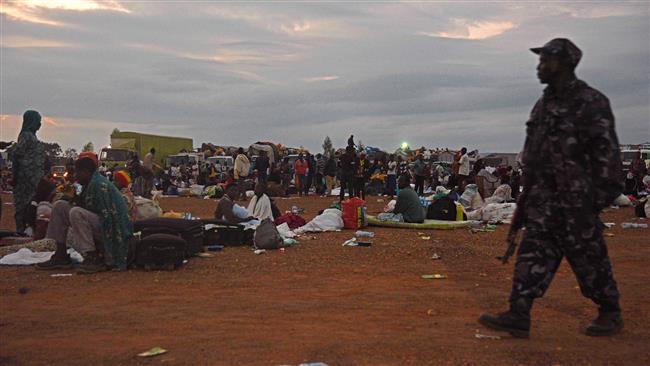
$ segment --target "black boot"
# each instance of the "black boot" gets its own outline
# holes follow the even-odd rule
[[[586,328],[585,333],[590,336],[610,336],[614,335],[618,333],[622,330],[623,326],[623,322],[620,311],[605,311],[599,308],[599,313],[598,317],[589,324]]]
[[[84,256],[84,260],[77,270],[78,274],[91,274],[101,272],[109,270],[104,261],[104,258],[97,255],[97,252],[93,251],[94,252],[87,252]]]
[[[509,332],[512,336],[519,338],[529,338],[530,322],[530,310],[532,306],[532,299],[523,297],[515,300],[510,303],[510,310],[499,314],[495,316],[494,315],[484,314],[479,317],[479,323],[493,330]]]
[[[72,262],[70,257],[67,253],[66,247],[65,243],[56,243],[57,247],[55,252],[48,261],[36,264],[35,268],[42,270],[63,270],[72,268]]]

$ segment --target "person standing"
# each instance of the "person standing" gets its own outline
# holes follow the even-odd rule
[[[291,166],[289,162],[289,158],[285,157],[280,165],[279,170],[281,181],[282,188],[284,192],[283,196],[287,196],[289,192],[289,188],[292,175],[292,171]]]
[[[361,152],[355,161],[354,189],[356,196],[364,200],[365,200],[365,186],[368,179],[370,175],[370,161],[366,157],[366,152]]]
[[[307,164],[308,167],[306,175],[305,186],[305,195],[309,195],[308,194],[313,184],[316,168],[316,161],[313,155],[312,155],[308,152],[306,152],[306,156],[305,160]]]
[[[523,192],[519,197],[508,237],[508,242],[514,242],[520,229],[524,227],[525,231],[517,253],[510,298],[510,309],[498,315],[483,314],[479,319],[480,324],[496,330],[506,331],[517,337],[528,337],[530,328],[530,312],[534,299],[544,295],[563,258],[567,259],[578,281],[582,294],[598,305],[598,317],[584,329],[588,336],[608,336],[618,333],[623,327],[619,302],[619,293],[602,233],[604,226],[599,217],[600,211],[611,204],[621,191],[622,164],[613,114],[607,97],[576,77],[574,71],[583,53],[569,39],[553,39],[541,47],[530,50],[540,56],[536,74],[542,84],[547,84],[542,96],[537,102],[526,125],[526,139],[522,155],[523,175]]]
[[[354,195],[353,183],[355,160],[356,157],[353,146],[348,146],[345,153],[341,157],[339,162],[340,164],[339,175],[340,173],[340,192],[339,197],[342,202],[345,198],[345,191],[347,188],[350,198]]]
[[[332,192],[335,186],[337,171],[337,163],[335,155],[330,155],[327,160],[324,170],[325,179],[326,183],[326,187],[325,196],[329,196]]]
[[[425,172],[426,164],[422,154],[418,154],[416,161],[414,163],[413,169],[415,177],[415,192],[420,196],[424,196],[424,188]]]
[[[236,158],[234,164],[234,179],[238,188],[239,192],[237,197],[234,198],[238,199],[245,195],[244,186],[244,180],[248,177],[250,169],[250,162],[244,151],[245,150],[241,147],[238,149]]]
[[[461,193],[464,189],[464,186],[469,183],[469,178],[471,170],[470,167],[470,159],[467,153],[467,148],[463,147],[460,151],[461,155],[458,162],[458,178],[457,185],[459,186]]]
[[[397,173],[397,163],[395,159],[394,155],[390,155],[390,156],[387,168],[386,187],[386,194],[392,196],[396,195]]]
[[[144,156],[143,161],[143,166],[153,172],[155,161],[154,163],[156,150],[152,147],[148,153]]]
[[[325,158],[322,154],[318,153],[316,156],[316,163],[314,179],[315,190],[317,195],[322,195],[325,190],[324,187],[323,180],[326,162]]]
[[[308,164],[304,157],[302,153],[300,153],[297,159],[294,164],[294,173],[296,177],[296,189],[300,197],[304,194],[307,195],[306,182],[305,183],[306,175],[308,172]]]
[[[44,174],[45,151],[42,143],[36,136],[36,132],[41,128],[41,116],[37,111],[29,110],[24,113],[22,127],[18,137],[17,143],[11,146],[10,151],[12,158],[13,192],[14,200],[14,215],[17,232],[23,233],[26,228],[25,217],[25,211],[36,191],[37,186]]]
[[[257,183],[266,183],[267,179],[268,170],[270,166],[270,161],[268,156],[266,152],[262,151],[258,157],[256,161],[257,179]]]

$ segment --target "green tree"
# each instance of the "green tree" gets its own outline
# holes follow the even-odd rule
[[[50,143],[46,142],[43,142],[45,153],[50,159],[61,156],[63,152],[60,145],[58,143],[54,142]]]
[[[92,142],[90,141],[84,145],[82,149],[83,152],[94,152],[94,146]]]
[[[332,143],[332,142],[329,136],[325,136],[327,137],[325,138],[322,146],[324,155],[328,157],[334,155],[334,149]]]
[[[77,155],[78,155],[76,149],[72,148],[69,148],[65,150],[63,154],[64,157],[69,158],[76,159]]]

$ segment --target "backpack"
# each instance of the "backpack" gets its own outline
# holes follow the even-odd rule
[[[262,221],[260,225],[256,228],[254,236],[254,244],[256,248],[261,249],[277,249],[281,247],[283,243],[283,240],[278,231],[275,224],[270,218],[267,218]]]
[[[429,219],[449,221],[456,221],[457,215],[457,209],[456,204],[451,198],[447,197],[443,197],[433,202],[428,206],[427,211],[426,218]]]
[[[186,241],[179,235],[163,234],[157,233],[146,236],[138,242],[135,251],[135,264],[147,270],[172,270],[181,266],[185,257],[185,249],[187,245]]]

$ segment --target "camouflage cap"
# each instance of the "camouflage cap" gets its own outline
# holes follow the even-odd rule
[[[582,56],[582,51],[572,42],[568,39],[562,38],[555,38],[545,44],[544,46],[530,49],[533,53],[537,54],[546,53],[552,55],[557,55],[562,59],[567,61],[575,67],[579,62]]]

